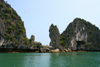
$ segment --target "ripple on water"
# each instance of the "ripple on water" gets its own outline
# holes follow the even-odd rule
[[[68,53],[2,53],[4,54],[0,53],[0,67],[100,67],[100,52],[72,52]]]

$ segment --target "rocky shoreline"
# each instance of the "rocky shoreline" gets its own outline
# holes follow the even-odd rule
[[[85,50],[87,51],[81,50],[77,50],[73,51],[65,49],[61,51],[58,49],[48,50],[48,48],[46,49],[40,49],[42,48],[38,49],[17,49],[5,48],[0,48],[0,53],[58,53],[67,52],[65,53],[70,52],[100,52],[100,50]]]

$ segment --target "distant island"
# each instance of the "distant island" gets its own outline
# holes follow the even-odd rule
[[[42,43],[34,41],[36,36],[32,35],[29,40],[26,36],[26,30],[24,26],[24,22],[22,21],[20,16],[17,13],[9,4],[4,2],[4,0],[0,0],[0,52],[64,52],[81,51],[100,51],[100,32],[99,28],[92,24],[90,22],[80,18],[75,18],[61,34],[60,35],[59,30],[56,25],[51,24],[49,31],[49,36],[51,40],[49,47],[48,45],[42,45]]]

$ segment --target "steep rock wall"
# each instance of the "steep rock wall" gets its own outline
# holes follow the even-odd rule
[[[64,41],[64,43],[62,45],[64,44],[66,47],[66,48],[70,48],[72,50],[100,50],[100,30],[94,25],[93,25],[89,22],[84,20],[84,19],[83,19],[78,18],[74,19],[74,21],[70,23],[66,29],[61,35],[61,37],[64,39],[60,41],[63,42]]]
[[[52,23],[49,30],[49,35],[51,40],[50,45],[51,46],[55,49],[58,49],[56,48],[61,49],[62,49],[62,48],[60,44],[60,34],[58,29],[56,25],[54,26]]]
[[[8,45],[12,46],[13,47],[20,45],[27,45],[28,43],[27,42],[28,38],[26,36],[26,31],[24,26],[24,22],[22,21],[20,17],[17,13],[9,4],[4,2],[4,0],[0,0],[0,34],[1,38],[0,43],[0,47],[6,46],[4,47],[10,47]]]

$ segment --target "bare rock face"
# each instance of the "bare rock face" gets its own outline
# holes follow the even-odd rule
[[[53,23],[50,27],[49,31],[49,35],[51,40],[50,45],[51,46],[55,49],[58,49],[56,48],[61,49],[62,49],[61,45],[60,44],[60,34],[58,29],[56,25],[54,27]]]
[[[33,48],[35,37],[34,35],[31,35],[30,43],[29,47],[32,48]]]
[[[62,40],[61,41],[63,46],[64,44],[66,47],[71,49],[72,50],[100,50],[100,30],[94,25],[93,25],[89,22],[84,20],[84,19],[77,18],[75,19],[74,20],[74,21],[70,23],[66,29],[61,35],[62,39],[61,37]]]
[[[37,46],[37,48],[41,48],[39,47],[43,44],[39,42],[35,42]]]
[[[31,37],[31,45],[35,44],[34,43],[35,37],[33,34]]]
[[[5,39],[4,38],[0,33],[0,46],[2,46],[2,44],[3,44]]]
[[[1,3],[4,3],[4,0],[0,0]]]
[[[5,0],[0,0],[0,45],[1,47],[6,46],[4,47],[9,48],[8,45],[12,46],[13,47],[17,45],[27,45],[28,41],[26,40],[28,40],[26,36],[26,31],[24,26],[24,22],[22,21],[20,17],[12,7],[8,4],[3,1]]]
[[[40,46],[41,48],[42,43],[38,42],[35,41],[33,46],[33,50],[34,48],[37,49],[38,49],[39,53],[41,51]]]

